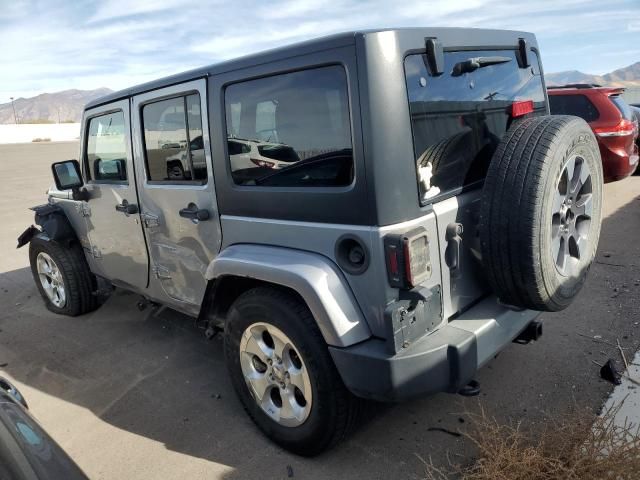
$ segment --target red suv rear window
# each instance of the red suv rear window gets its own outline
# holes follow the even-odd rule
[[[599,112],[592,102],[584,95],[580,94],[568,94],[564,95],[549,95],[549,104],[551,114],[560,115],[572,115],[580,117],[589,122],[596,121],[599,117]]]
[[[635,117],[630,107],[622,97],[618,95],[614,95],[610,96],[611,100],[621,113],[623,118],[631,121],[635,121]]]

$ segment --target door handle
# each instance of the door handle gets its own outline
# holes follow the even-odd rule
[[[130,203],[125,199],[123,199],[121,204],[117,204],[115,207],[116,211],[123,213],[127,215],[138,213],[138,208],[137,204]]]
[[[184,218],[188,218],[192,220],[204,221],[210,219],[210,214],[208,210],[204,209],[198,209],[197,205],[191,202],[187,207],[180,210],[179,215]]]

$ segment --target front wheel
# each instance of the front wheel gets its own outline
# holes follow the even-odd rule
[[[30,262],[32,274],[38,289],[45,302],[46,307],[54,313],[75,316],[89,312],[98,307],[98,300],[94,293],[96,289],[96,279],[89,269],[81,247],[76,244],[65,245],[36,236],[31,241],[29,251]]]
[[[234,302],[229,314],[225,339],[225,356],[233,385],[248,414],[265,434],[276,443],[297,454],[308,456],[315,455],[332,446],[343,438],[354,426],[360,401],[346,389],[334,365],[313,317],[304,302],[291,293],[268,287],[258,287],[244,293]]]

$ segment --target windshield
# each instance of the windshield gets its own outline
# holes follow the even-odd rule
[[[480,185],[486,173],[489,162],[502,136],[511,124],[511,106],[514,101],[533,101],[534,114],[546,114],[545,95],[537,55],[530,51],[530,67],[520,68],[514,50],[444,52],[444,74],[437,76],[431,75],[425,55],[419,54],[409,55],[405,60],[405,71],[421,202],[426,203],[455,194],[465,187]]]

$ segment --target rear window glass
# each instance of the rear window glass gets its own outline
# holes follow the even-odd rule
[[[225,101],[228,144],[228,157],[234,182],[239,185],[256,186],[322,187],[351,185],[354,176],[346,74],[341,66],[330,66],[267,77],[230,85],[225,92]]]
[[[632,110],[625,100],[621,96],[615,95],[610,97],[614,104],[622,114],[623,118],[631,121],[635,121],[635,116]]]
[[[92,181],[107,183],[126,183],[127,179],[126,163],[127,157],[127,150],[124,115],[122,111],[118,111],[91,118],[88,127],[86,153],[87,170]]]
[[[549,100],[550,110],[551,114],[560,115],[572,115],[580,117],[589,122],[597,120],[599,117],[599,113],[597,109],[589,99],[585,95],[579,94],[569,94],[565,95],[550,95]]]
[[[422,203],[426,203],[461,190],[472,185],[480,185],[486,174],[489,162],[502,136],[513,121],[510,115],[512,102],[531,100],[536,114],[546,114],[545,96],[537,58],[534,52],[530,52],[531,67],[520,68],[514,50],[497,50],[493,51],[468,51],[444,52],[444,74],[433,76],[427,65],[426,55],[419,54],[409,55],[404,62],[418,179]],[[479,68],[471,69],[463,67],[475,61],[485,64]]]

